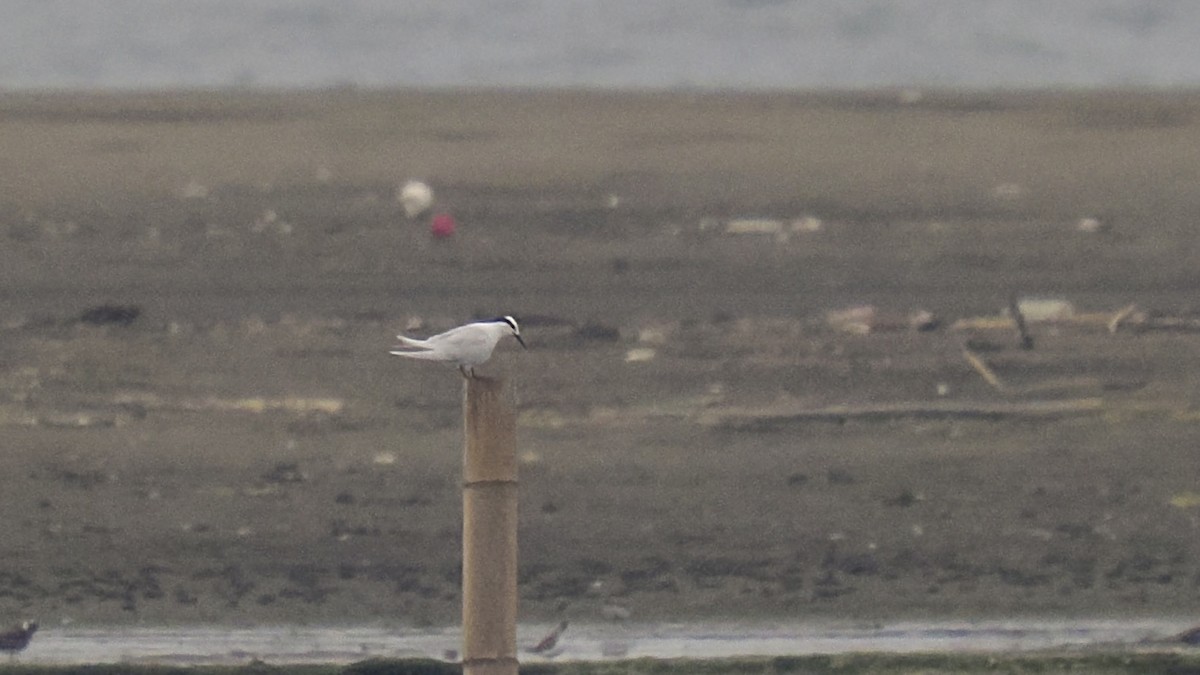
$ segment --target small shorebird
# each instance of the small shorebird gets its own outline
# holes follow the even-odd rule
[[[16,653],[25,649],[39,626],[36,622],[28,621],[24,621],[19,627],[15,627],[0,634],[0,651],[7,652],[14,658]]]
[[[397,336],[402,345],[389,353],[399,356],[417,359],[450,362],[456,363],[464,377],[474,378],[474,367],[487,361],[499,340],[506,335],[512,335],[523,347],[528,348],[521,336],[517,321],[510,315],[467,324],[423,340],[410,338],[402,335]]]
[[[564,620],[554,629],[535,645],[526,650],[531,653],[540,654],[547,657],[552,657],[561,653],[561,650],[555,650],[559,640],[562,635],[568,627],[568,622]]]

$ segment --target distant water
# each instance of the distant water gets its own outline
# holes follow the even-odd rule
[[[420,86],[760,89],[902,87],[1197,87],[1200,80],[1200,3],[1193,0],[643,0],[85,0],[0,0],[0,88],[78,88]]]

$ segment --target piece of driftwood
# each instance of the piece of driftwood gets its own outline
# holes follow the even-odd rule
[[[1140,309],[1136,304],[1130,304],[1115,312],[1087,312],[1036,320],[1025,313],[1023,317],[1026,328],[1031,323],[1045,322],[1057,325],[1078,327],[1101,326],[1113,334],[1120,330],[1200,332],[1200,315],[1174,315]],[[1011,329],[1021,331],[1017,317],[1010,309],[1006,315],[969,317],[956,320],[948,328],[954,331],[981,331]]]
[[[1138,331],[1155,330],[1174,330],[1183,333],[1200,333],[1200,316],[1190,315],[1176,316],[1168,315],[1164,313],[1139,310],[1130,305],[1127,315],[1121,317],[1120,322],[1115,318],[1109,325],[1109,330],[1116,334],[1117,329],[1127,328]]]
[[[941,324],[940,319],[929,310],[915,310],[906,314],[883,311],[872,305],[860,305],[841,309],[828,311],[826,315],[826,323],[835,330],[860,335],[883,332],[902,331],[926,332],[938,329]]]
[[[1026,324],[1050,323],[1055,325],[1084,327],[1093,326],[1107,327],[1113,317],[1111,312],[1080,312],[1067,317],[1058,318],[1036,319],[1025,313]],[[1014,317],[1006,315],[969,317],[959,319],[950,324],[949,329],[954,331],[971,330],[1016,330],[1016,323]]]
[[[1083,398],[1079,399],[1017,402],[925,401],[856,405],[840,405],[808,409],[763,411],[714,411],[706,420],[713,428],[730,431],[753,432],[771,431],[796,424],[816,422],[844,423],[851,420],[874,421],[885,421],[901,419],[957,419],[995,421],[1012,420],[1045,420],[1076,416],[1100,414],[1105,409],[1102,398]]]

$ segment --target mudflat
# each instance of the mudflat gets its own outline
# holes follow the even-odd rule
[[[776,94],[535,92],[370,92],[350,89],[299,93],[11,94],[0,95],[0,430],[0,615],[53,622],[450,624],[458,619],[462,381],[455,368],[388,357],[396,332],[425,336],[479,316],[517,314],[530,350],[504,344],[484,371],[509,378],[520,419],[522,616],[531,619],[833,618],[1187,615],[1200,597],[1199,323],[1200,97],[1194,94],[901,92]],[[406,219],[394,195],[407,178],[426,179],[459,227],[452,239],[431,239],[427,217]],[[1025,350],[1005,309],[1016,297],[1034,344]]]

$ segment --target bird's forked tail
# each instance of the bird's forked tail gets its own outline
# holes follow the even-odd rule
[[[409,338],[402,335],[397,335],[397,337],[401,342],[404,347],[426,350],[431,349],[426,340],[421,340]]]

